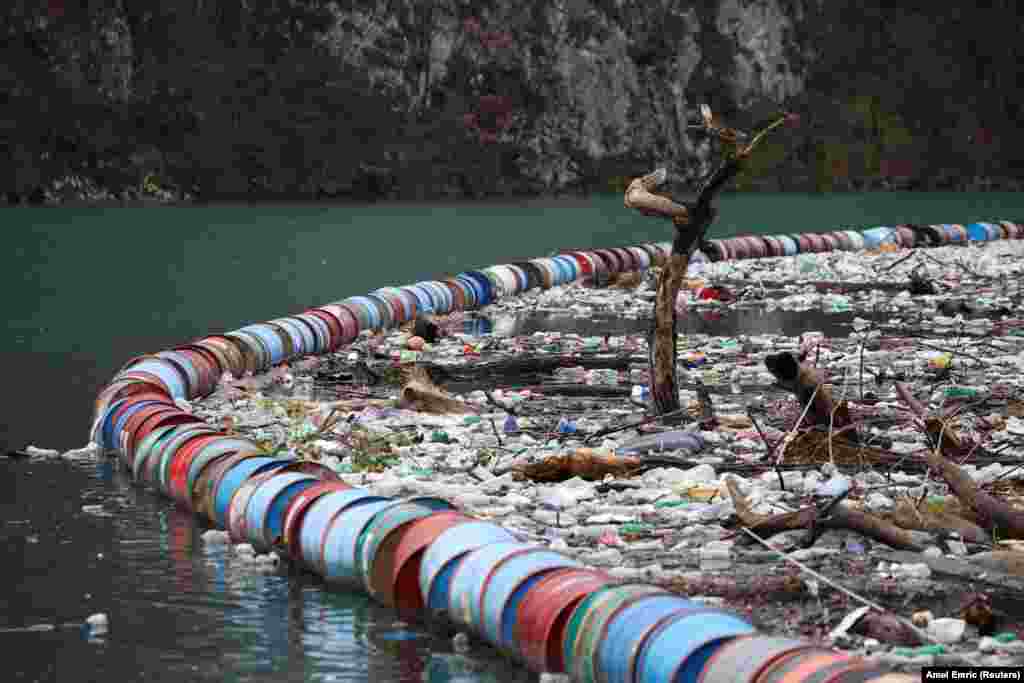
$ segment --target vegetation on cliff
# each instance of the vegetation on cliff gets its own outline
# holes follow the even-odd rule
[[[837,190],[893,184],[931,188],[977,176],[1010,178],[1021,174],[1016,150],[998,142],[1016,133],[1022,105],[1013,80],[1020,51],[1014,9],[1007,1],[968,11],[920,2],[885,9],[882,4],[817,3],[800,0],[707,1],[551,0],[521,4],[456,0],[280,0],[252,4],[239,0],[91,0],[13,0],[1,9],[3,39],[0,43],[0,190],[13,199],[42,198],[59,190],[134,198],[426,198],[623,190],[624,180],[663,164],[677,177],[695,179],[709,171],[710,144],[685,130],[700,101],[743,126],[783,107],[803,113],[806,123],[800,136],[761,147],[738,182],[740,189]]]

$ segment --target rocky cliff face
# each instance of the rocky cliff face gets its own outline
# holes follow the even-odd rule
[[[618,190],[627,178],[665,164],[683,181],[704,173],[715,155],[710,142],[687,127],[704,101],[735,125],[750,126],[783,109],[799,110],[808,126],[765,147],[739,185],[745,189],[836,189],[893,183],[937,186],[943,177],[1015,176],[1015,152],[998,142],[1015,133],[1020,98],[1003,70],[1016,67],[1017,41],[988,40],[1015,11],[1007,2],[972,20],[924,5],[918,10],[804,0],[539,0],[524,3],[454,0],[302,0],[258,5],[239,0],[103,0],[82,11],[56,0],[37,5],[22,0],[7,10],[7,45],[0,69],[0,89],[10,105],[2,123],[0,189],[23,195],[65,176],[85,177],[105,188],[186,191],[202,197],[399,197],[476,196]]]

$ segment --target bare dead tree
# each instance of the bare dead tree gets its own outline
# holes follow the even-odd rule
[[[704,241],[706,233],[718,214],[712,203],[717,194],[742,170],[745,161],[765,134],[786,121],[788,117],[781,117],[760,133],[753,137],[724,126],[713,117],[709,107],[702,105],[703,128],[716,135],[727,145],[735,145],[735,155],[727,157],[702,184],[695,200],[686,203],[655,193],[655,189],[667,180],[667,170],[660,169],[632,181],[625,191],[624,207],[639,210],[643,215],[671,219],[675,232],[670,256],[660,273],[655,301],[653,334],[650,345],[651,389],[652,403],[657,414],[677,412],[681,408],[678,395],[676,336],[677,323],[676,302],[692,253]]]

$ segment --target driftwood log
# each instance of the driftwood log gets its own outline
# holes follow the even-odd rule
[[[934,447],[924,451],[930,467],[937,471],[959,500],[965,516],[969,516],[969,520],[986,531],[1014,539],[1024,539],[1024,510],[1018,509],[982,490],[949,456],[960,453],[962,449],[959,437],[946,421],[928,415],[926,408],[911,393],[906,385],[897,382],[896,391],[900,398],[921,421]]]
[[[851,530],[896,549],[922,551],[925,546],[918,535],[871,514],[852,509],[840,502],[824,512],[815,506],[809,506],[796,511],[777,515],[761,515],[753,512],[746,498],[740,491],[734,477],[726,477],[726,484],[734,505],[736,515],[741,525],[757,533],[759,537],[766,538],[787,531],[804,530],[808,532],[804,546],[812,545],[823,530]]]
[[[801,362],[789,351],[765,357],[765,366],[773,375],[781,387],[796,395],[802,410],[811,404],[807,414],[811,424],[818,424],[833,430],[841,429],[850,425],[850,416],[845,403],[837,405],[834,400],[831,391],[825,384],[825,378],[820,371]]]

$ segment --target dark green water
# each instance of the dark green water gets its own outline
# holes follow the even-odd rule
[[[134,356],[379,288],[570,248],[603,247],[671,238],[669,224],[625,211],[618,196],[582,201],[503,204],[171,208],[163,209],[10,209],[0,213],[8,246],[0,253],[7,331],[0,342],[4,379],[1,453],[30,444],[61,449],[85,445],[93,397],[124,362]],[[237,566],[223,549],[204,549],[195,520],[147,491],[134,489],[110,463],[26,463],[0,459],[0,555],[5,580],[0,590],[0,647],[5,652],[4,681],[358,681],[435,683],[527,680],[520,669],[480,656],[454,656],[448,641],[394,625],[394,615],[360,596],[323,591],[306,576],[256,576]],[[870,227],[901,222],[959,222],[1024,217],[1024,196],[993,194],[745,195],[724,198],[714,236]],[[77,626],[89,613],[109,612],[112,632],[100,639],[87,639]],[[105,502],[110,516],[82,513],[81,506]],[[22,630],[36,624],[58,625],[52,633]],[[779,321],[793,335],[799,318]]]

